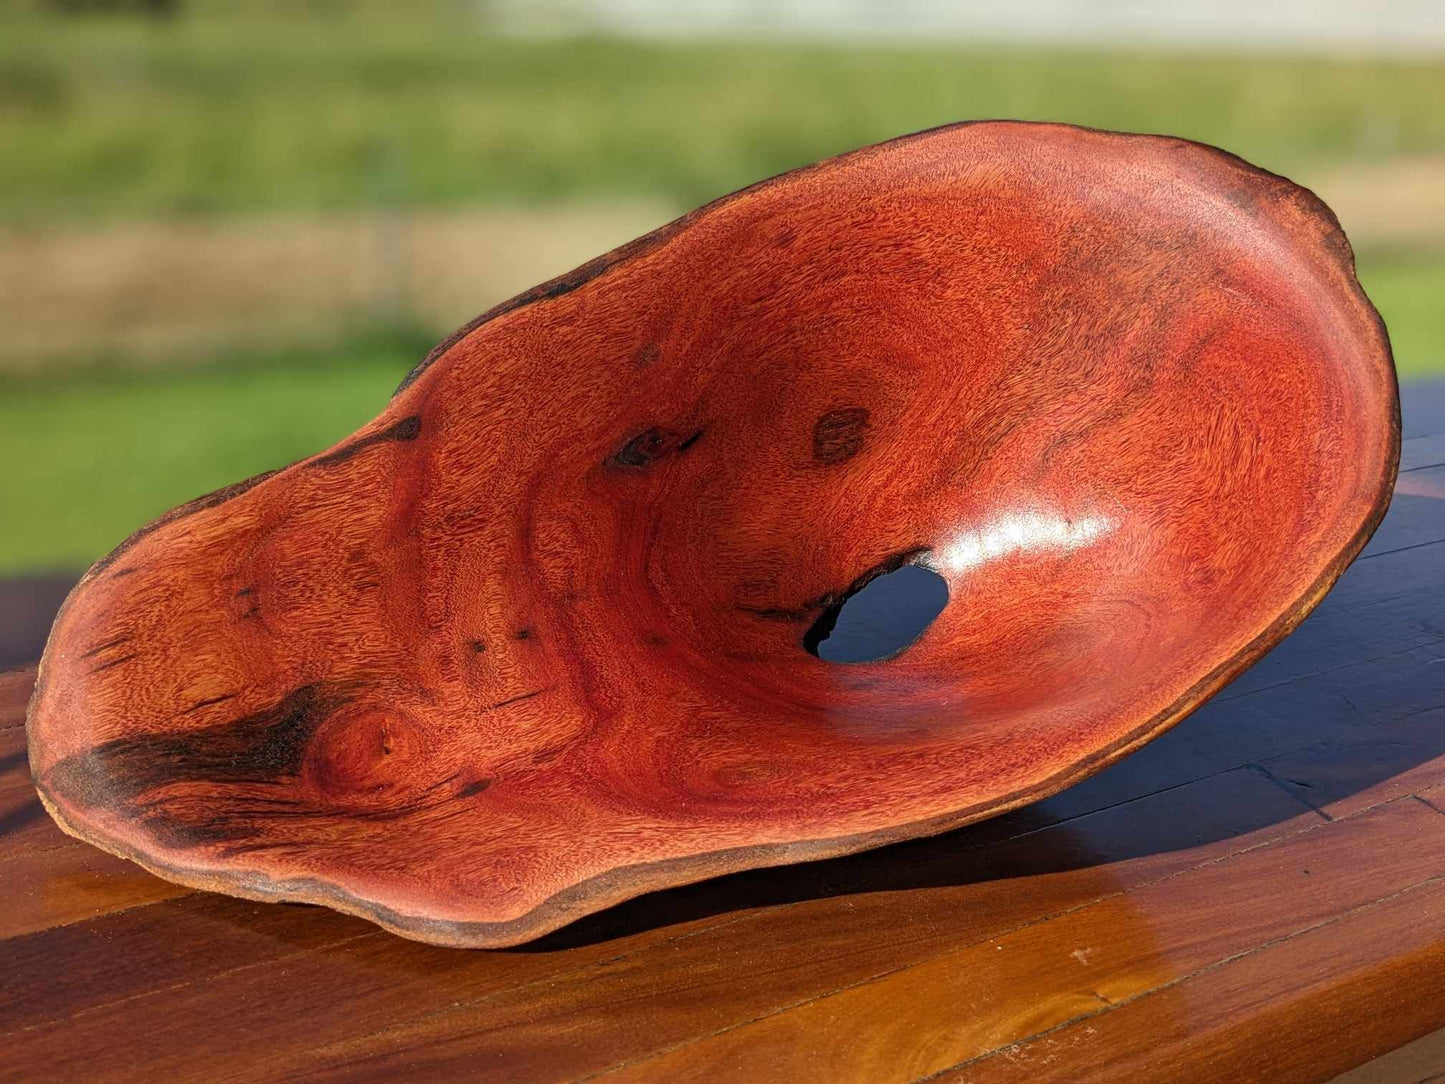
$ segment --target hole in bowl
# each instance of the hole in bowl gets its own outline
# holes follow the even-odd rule
[[[825,610],[805,636],[804,643],[809,651],[825,661],[839,663],[857,663],[883,660],[898,654],[915,642],[940,614],[949,600],[947,582],[935,572],[916,564],[906,564],[874,578],[858,591]]]

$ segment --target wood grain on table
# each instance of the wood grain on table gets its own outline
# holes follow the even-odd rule
[[[515,951],[461,951],[409,942],[324,908],[261,904],[179,888],[61,834],[40,808],[27,778],[23,717],[34,669],[0,675],[0,1025],[3,1079],[423,1079],[844,1080],[1324,1080],[1445,1026],[1445,499],[1445,440],[1427,433],[1405,441],[1400,491],[1375,541],[1299,631],[1181,726],[1111,769],[1043,803],[946,835],[825,862],[747,873],[638,898]]]

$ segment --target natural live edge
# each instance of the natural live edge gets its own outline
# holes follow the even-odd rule
[[[65,793],[56,793],[42,763],[46,721],[36,716],[52,654],[65,659],[56,646],[72,603],[118,555],[183,517],[215,509],[276,476],[275,485],[310,467],[336,467],[381,444],[427,440],[424,404],[311,460],[195,500],[140,531],[90,571],[61,611],[32,704],[32,760],[43,804],[66,831],[179,883],[254,898],[324,903],[410,937],[458,946],[501,946],[529,940],[588,913],[646,891],[753,867],[830,857],[957,827],[1045,797],[1103,768],[1177,722],[1286,636],[1310,611],[1367,542],[1385,512],[1398,465],[1400,430],[1397,394],[1384,326],[1354,279],[1352,257],[1332,213],[1313,196],[1220,151],[1202,149],[1261,181],[1261,188],[1241,194],[1246,201],[1296,199],[1319,224],[1323,246],[1336,262],[1374,335],[1374,360],[1388,376],[1388,391],[1376,406],[1387,414],[1376,486],[1361,508],[1355,531],[1320,567],[1310,584],[1234,654],[1222,659],[1164,709],[1100,747],[1074,757],[1034,783],[943,814],[892,824],[869,831],[721,848],[656,861],[621,864],[556,891],[520,915],[500,921],[456,921],[407,911],[361,895],[326,877],[272,877],[256,869],[202,869],[167,860],[70,810]],[[473,332],[501,316],[571,294],[620,270],[737,201],[864,156],[960,130],[963,125],[910,136],[787,174],[736,193],[488,312],[432,352],[397,391],[399,395]],[[835,470],[857,458],[875,429],[869,407],[848,403],[821,412],[810,433],[809,459]],[[594,462],[626,479],[660,469],[698,438],[707,427],[643,429]],[[879,573],[931,550],[930,545],[907,545],[851,580],[793,606],[751,607],[758,616],[786,622],[808,620]],[[472,798],[506,787],[489,777],[461,784],[458,797]],[[539,688],[494,701],[496,708],[539,699]],[[192,711],[233,699],[225,693],[188,703],[178,711]],[[1178,140],[1120,136],[1140,144],[1201,148]],[[86,648],[92,655],[112,646],[129,647],[120,636]],[[468,654],[483,655],[479,639],[468,642]],[[1076,130],[1043,126],[1046,137]],[[110,578],[135,574],[130,566]]]

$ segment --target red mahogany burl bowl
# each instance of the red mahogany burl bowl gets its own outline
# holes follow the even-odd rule
[[[1400,443],[1396,381],[1383,324],[1356,282],[1350,248],[1331,212],[1311,193],[1221,151],[1181,140],[1001,121],[951,126],[849,153],[735,193],[486,313],[430,353],[373,422],[327,452],[190,502],[142,529],[90,570],[61,610],[27,719],[33,778],[64,830],[179,883],[253,898],[323,903],[421,940],[460,946],[512,945],[645,891],[752,867],[833,856],[963,825],[1051,794],[1116,760],[1172,726],[1296,627],[1365,544],[1389,503]],[[943,577],[948,602],[912,644],[876,662],[837,663],[815,651],[843,602],[872,578],[910,564]]]

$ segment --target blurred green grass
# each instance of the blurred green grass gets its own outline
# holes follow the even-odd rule
[[[1264,167],[1288,173],[1309,162],[1445,150],[1445,61],[1067,51],[1030,48],[838,47],[781,43],[699,44],[497,37],[461,19],[281,19],[216,15],[155,23],[143,20],[11,18],[0,32],[0,222],[403,204],[430,205],[488,200],[542,201],[587,195],[661,195],[688,207],[788,168],[898,134],[965,118],[1020,117],[1181,135],[1226,147]]]
[[[779,43],[695,44],[504,38],[482,33],[477,23],[443,18],[348,18],[246,17],[243,8],[214,4],[174,21],[0,18],[0,226],[26,230],[106,221],[489,202],[542,204],[579,198],[658,196],[689,207],[783,170],[900,133],[974,116],[1054,119],[1108,128],[1173,133],[1220,145],[1285,175],[1323,164],[1445,153],[1445,61],[1064,51],[1026,48],[829,47]],[[200,359],[194,368],[138,372],[127,364],[0,381],[0,572],[85,566],[141,524],[185,499],[323,449],[374,415],[435,335],[383,328],[326,348]],[[1445,360],[1445,252],[1361,252],[1360,276],[1390,326],[1403,376],[1436,370]]]

